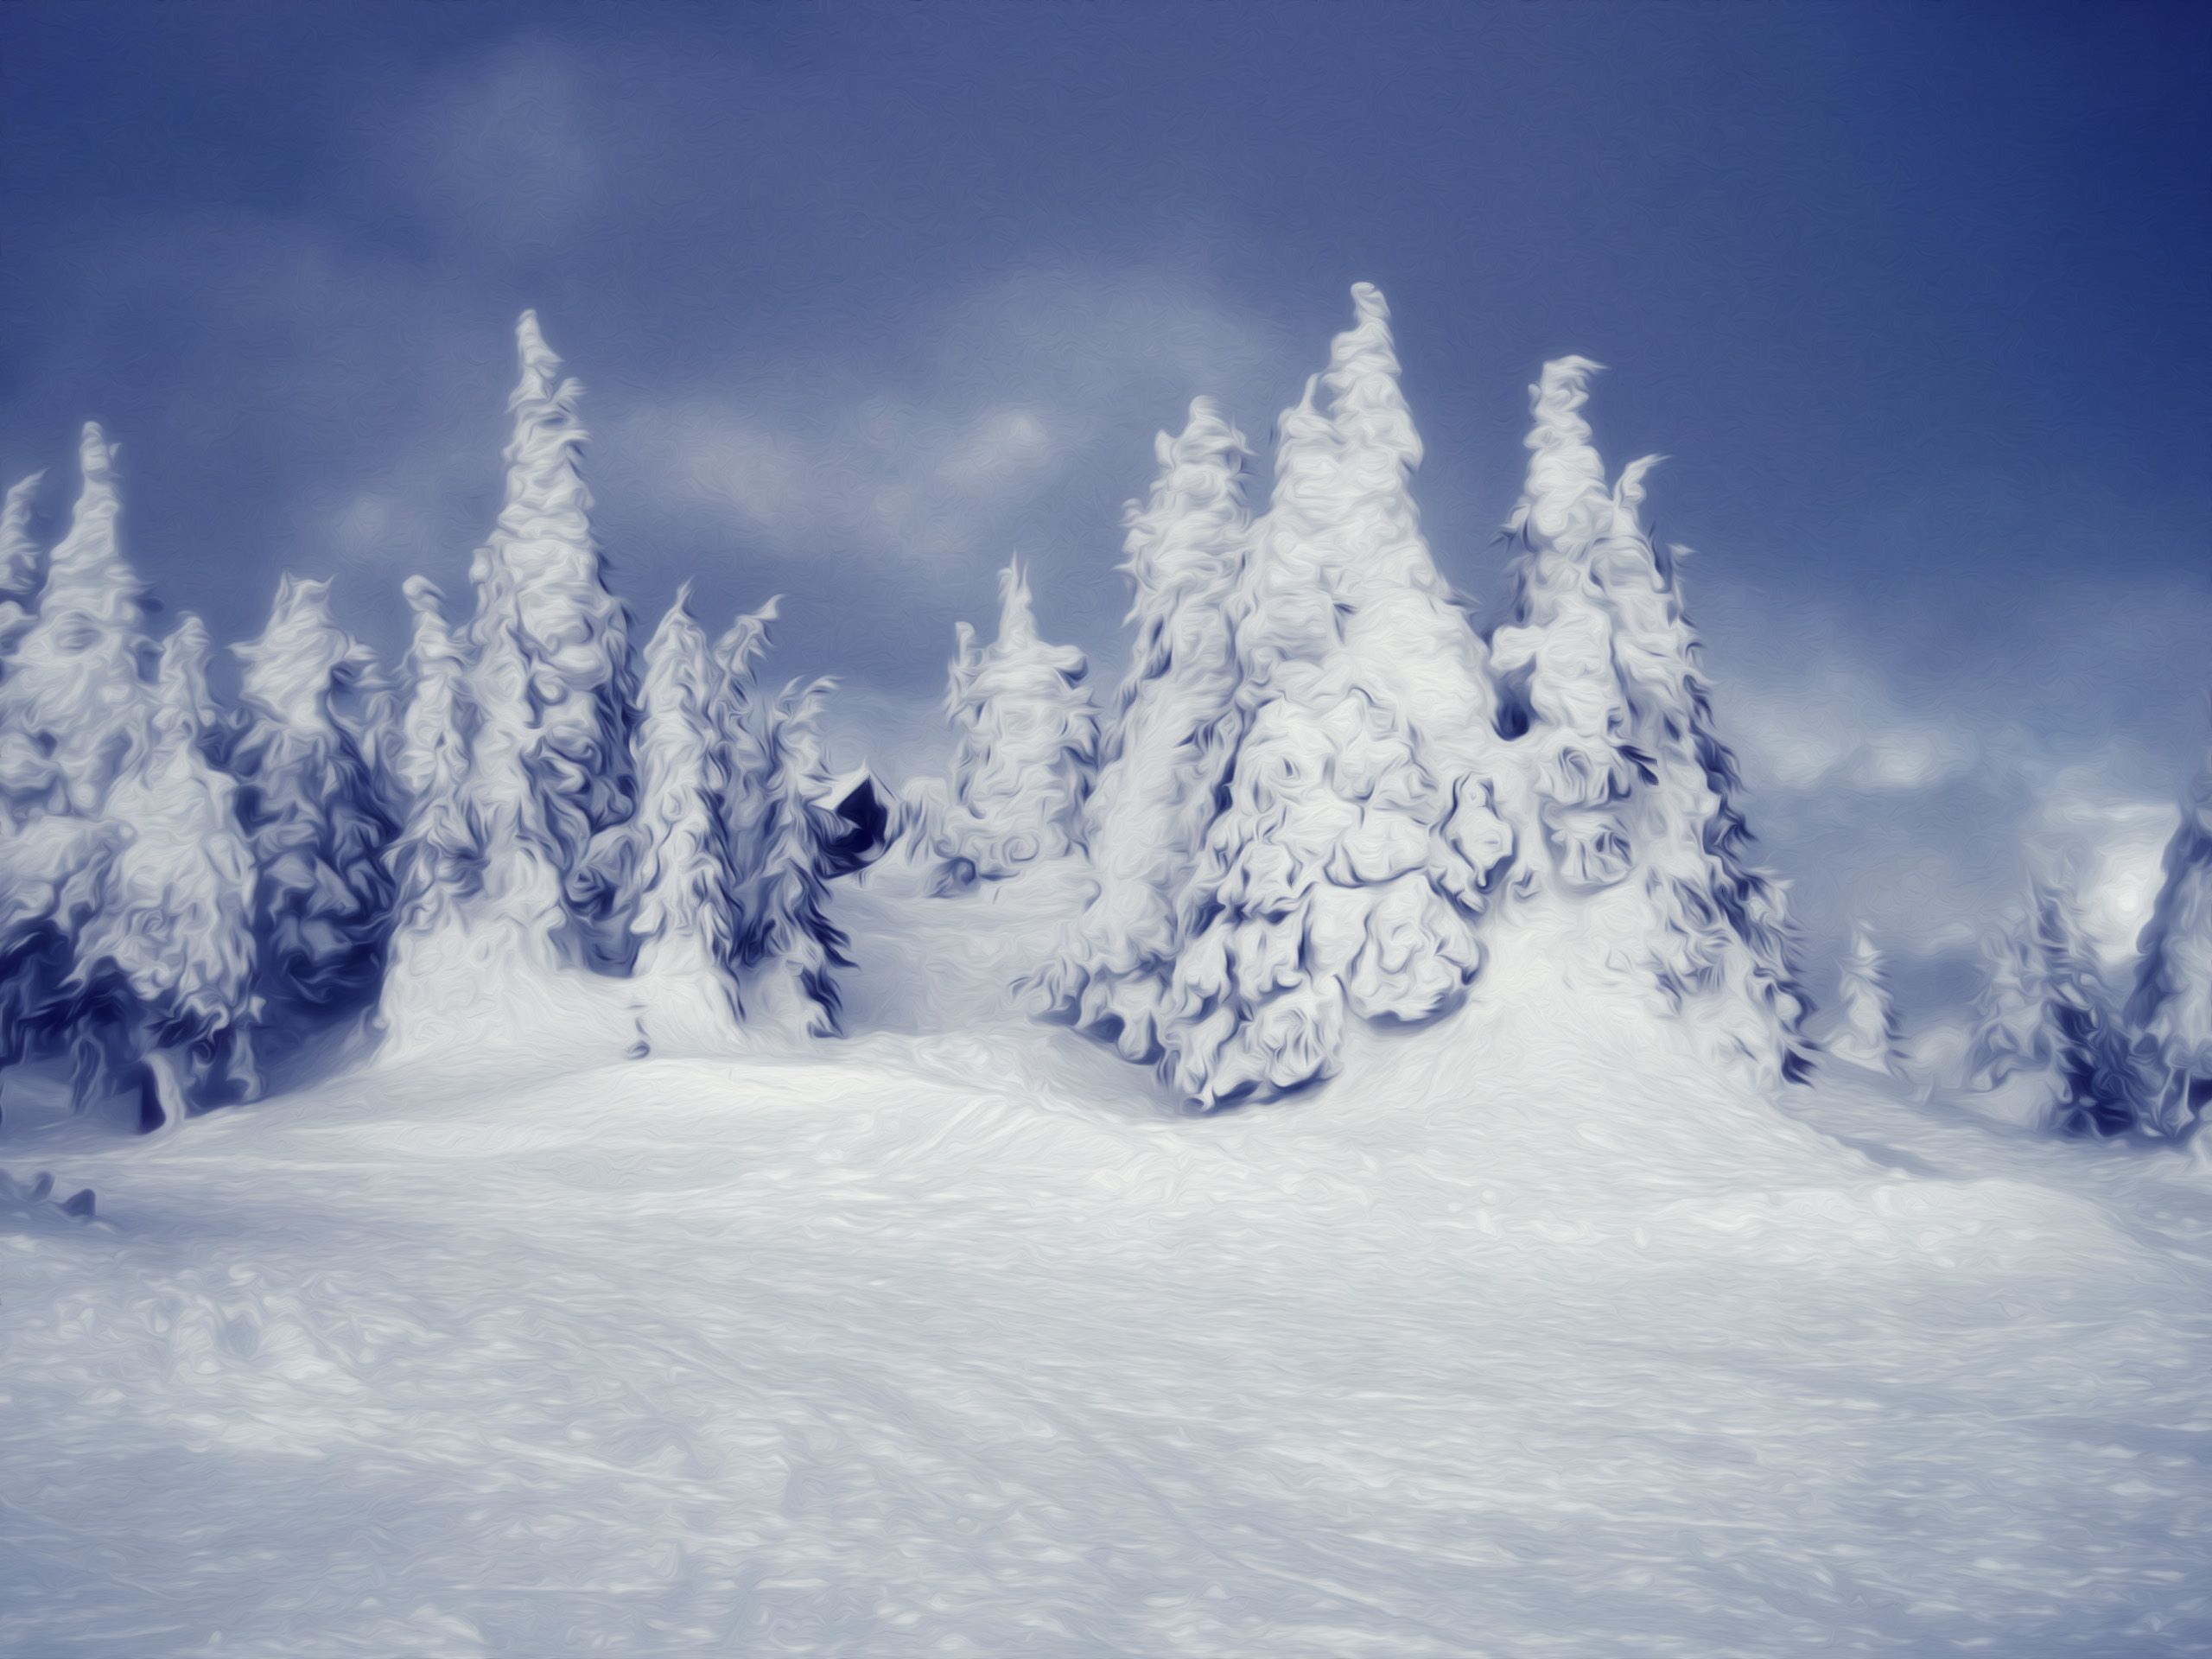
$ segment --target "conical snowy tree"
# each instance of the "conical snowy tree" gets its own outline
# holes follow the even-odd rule
[[[2177,1138],[2190,1132],[2199,1114],[2212,1102],[2212,747],[2208,749],[2164,855],[2163,883],[2150,920],[2139,940],[2139,961],[2127,1014],[2129,1022],[2146,1040],[2145,1066],[2151,1075],[2150,1128]]]
[[[638,751],[640,795],[631,893],[624,906],[639,940],[634,971],[640,1039],[647,1049],[724,1044],[741,1023],[740,923],[725,814],[729,786],[728,753],[715,718],[722,671],[690,611],[688,583],[646,646]]]
[[[73,984],[86,999],[128,1001],[137,1059],[151,1066],[162,1116],[179,1116],[188,1099],[202,1102],[257,1089],[248,1036],[254,1013],[254,861],[235,817],[233,781],[208,763],[205,754],[212,701],[207,690],[207,633],[196,617],[185,614],[162,648],[147,743],[108,792],[105,816],[128,833],[75,946]],[[107,1082],[120,1083],[119,1055],[111,1047],[101,1057]]]
[[[35,495],[43,478],[43,473],[30,475],[11,486],[0,510],[0,677],[5,677],[15,645],[27,626],[40,583],[39,549],[29,528]]]
[[[122,556],[117,527],[120,509],[111,448],[97,424],[86,424],[79,448],[82,487],[69,530],[50,555],[35,620],[20,635],[0,685],[0,792],[16,823],[48,811],[97,817],[118,775],[137,762],[148,737],[150,690],[143,674],[147,655],[143,587]]]
[[[468,787],[477,717],[470,690],[468,656],[444,619],[439,589],[420,575],[409,578],[403,588],[414,616],[413,643],[407,664],[411,690],[402,720],[392,772],[405,798],[404,827],[386,854],[394,884],[393,922],[378,1017],[390,1039],[403,1046],[424,1039],[442,1024],[447,991],[440,977],[481,891],[485,857],[481,828],[472,814]]]
[[[576,416],[580,384],[559,378],[561,361],[544,343],[534,312],[524,312],[517,332],[522,377],[510,402],[515,429],[506,452],[506,499],[493,532],[471,566],[479,606],[471,634],[474,700],[480,714],[468,791],[487,856],[482,900],[524,933],[543,937],[558,957],[596,967],[619,963],[628,944],[626,927],[615,913],[609,849],[632,810],[631,745],[635,700],[625,609],[606,588],[577,459],[587,435]]]
[[[1580,940],[1652,983],[1712,1057],[1744,1059],[1766,1079],[1802,1077],[1808,1065],[1800,1029],[1809,1005],[1797,980],[1780,887],[1749,864],[1733,759],[1714,734],[1694,633],[1683,613],[1672,554],[1656,546],[1639,521],[1643,479],[1657,457],[1631,462],[1610,490],[1582,412],[1594,363],[1571,357],[1547,365],[1532,396],[1535,420],[1526,493],[1508,529],[1520,542],[1511,622],[1492,636],[1493,663],[1506,692],[1501,730],[1517,740],[1554,894],[1576,899]]]
[[[1986,944],[1985,981],[1974,1007],[1974,1028],[1967,1058],[1969,1081],[1988,1090],[2010,1085],[2031,1093],[2050,1125],[2069,1134],[2115,1135],[2133,1130],[2158,1132],[2145,1109],[2148,1099],[2130,1042],[2083,937],[2078,900],[2065,884],[2040,880],[2032,885],[2028,901]]]
[[[1180,435],[1157,435],[1158,474],[1148,501],[1125,508],[1127,570],[1135,587],[1135,650],[1102,747],[1098,778],[1088,804],[1086,839],[1098,889],[1038,984],[1052,1016],[1116,1041],[1128,1058],[1148,1061],[1160,1052],[1156,1015],[1179,944],[1177,901],[1198,865],[1238,737],[1238,668],[1228,613],[1252,533],[1243,482],[1250,455],[1244,439],[1211,398],[1194,399]]]
[[[1841,967],[1839,992],[1840,1020],[1827,1043],[1827,1051],[1838,1059],[1872,1070],[1888,1071],[1896,1067],[1900,1033],[1889,989],[1885,965],[1868,929],[1862,924],[1854,929],[1853,945]]]
[[[1332,342],[1326,414],[1314,406],[1315,386],[1281,422],[1271,510],[1257,530],[1231,607],[1238,675],[1236,755],[1198,870],[1179,903],[1179,948],[1159,1022],[1165,1075],[1185,1097],[1205,1107],[1281,1093],[1333,1074],[1347,1017],[1411,1023],[1453,1007],[1483,963],[1475,923],[1510,860],[1513,837],[1494,806],[1493,698],[1480,644],[1437,572],[1421,533],[1408,483],[1422,450],[1402,397],[1383,297],[1366,283],[1353,289],[1356,325]]]
[[[835,828],[817,803],[824,779],[819,734],[820,701],[831,682],[791,687],[772,706],[764,706],[759,796],[763,810],[753,844],[756,858],[747,867],[739,893],[748,1004],[757,1006],[765,1019],[785,1030],[821,1037],[838,1035],[840,1000],[835,971],[852,965],[844,953],[846,936],[829,920],[821,846]]]
[[[53,1047],[74,1032],[80,1041],[79,1098],[101,1090],[136,1063],[133,1014],[126,995],[93,995],[76,977],[78,944],[107,893],[115,859],[137,830],[105,812],[118,776],[143,764],[150,737],[153,688],[145,682],[143,588],[120,553],[113,453],[96,425],[86,426],[79,446],[82,486],[69,530],[52,551],[31,618],[19,618],[0,687],[0,1067]],[[29,488],[20,485],[10,496],[5,518],[9,569],[36,574],[37,558],[28,533]]]
[[[725,778],[721,803],[722,833],[733,906],[741,912],[746,887],[765,863],[772,815],[766,784],[770,765],[767,741],[772,710],[757,683],[757,669],[781,601],[773,596],[757,611],[741,615],[716,642],[713,653],[715,680],[707,711]],[[733,918],[741,960],[747,950],[745,918],[741,912]]]
[[[331,620],[326,582],[296,580],[283,576],[269,624],[257,641],[232,648],[244,664],[241,697],[246,721],[231,757],[239,783],[238,808],[258,868],[255,917],[264,995],[274,1006],[321,1011],[349,1006],[376,989],[380,981],[394,886],[384,858],[397,829],[378,794],[346,703],[374,664],[367,652]]]
[[[1967,1082],[1984,1090],[1999,1087],[2017,1075],[2041,1073],[2049,1070],[2053,1056],[2044,1018],[2048,983],[2043,953],[2037,942],[2032,908],[2014,912],[1988,932],[1982,944],[1981,982],[1974,1003],[1967,1066]]]
[[[1037,861],[1082,850],[1085,802],[1096,772],[1098,735],[1097,715],[1084,683],[1088,666],[1080,650],[1043,641],[1036,629],[1028,582],[1017,559],[1001,574],[1001,607],[997,639],[980,650],[967,623],[959,624],[946,708],[957,736],[940,848],[951,885],[1005,878]]]
[[[2063,1133],[2112,1135],[2146,1128],[2142,1081],[2129,1040],[2085,939],[2078,900],[2069,887],[2039,881],[2031,897],[2032,932],[2041,967],[2043,1038],[2037,1049],[2049,1054],[2053,1096],[2049,1115],[2051,1125]]]

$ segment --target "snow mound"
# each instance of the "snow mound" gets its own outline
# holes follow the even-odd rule
[[[2212,1539],[2212,1495],[2202,1481],[2212,1201],[2115,1157],[2073,1195],[2082,1159],[1905,1107],[1880,1082],[1809,1097],[1840,1135],[1675,1085],[1661,1056],[1632,1086],[1675,1130],[1622,1133],[1614,1055],[1590,1058],[1612,1093],[1541,1092],[1541,1071],[1471,1102],[1462,1073],[1398,1065],[1387,1093],[1341,1087],[1291,1109],[1176,1117],[1088,1092],[1105,1050],[1007,1013],[964,1029],[863,1030],[849,1052],[500,1072],[397,1068],[203,1120],[190,1135],[80,1154],[71,1179],[99,1171],[102,1226],[0,1236],[0,1461],[10,1500],[0,1567],[0,1650],[98,1654],[1028,1653],[1052,1656],[1773,1654],[1823,1643],[1868,1653],[2190,1651],[2212,1637],[2196,1570]],[[976,918],[1027,899],[1015,881],[976,901],[873,898]],[[1469,1023],[1390,1061],[1479,1039],[1504,1054],[1514,1033]],[[864,936],[856,983],[899,1005]]]

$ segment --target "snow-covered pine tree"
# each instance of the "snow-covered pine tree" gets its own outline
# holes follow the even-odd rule
[[[757,611],[740,615],[714,645],[715,677],[708,711],[726,778],[721,803],[723,834],[734,901],[741,912],[735,920],[741,959],[747,949],[745,917],[741,914],[746,886],[764,863],[772,815],[766,785],[769,766],[767,738],[771,711],[757,682],[758,664],[778,613],[780,598],[772,596]]]
[[[1252,531],[1243,484],[1251,454],[1243,437],[1210,397],[1193,400],[1182,433],[1155,437],[1158,471],[1148,501],[1124,508],[1126,569],[1134,585],[1135,652],[1101,749],[1099,772],[1087,806],[1087,843],[1098,887],[1036,987],[1051,1016],[1117,1043],[1126,1058],[1142,1062],[1158,1058],[1157,1011],[1178,946],[1177,900],[1198,864],[1238,736],[1236,657],[1228,615]]]
[[[1512,835],[1495,808],[1493,699],[1482,645],[1436,570],[1419,528],[1408,482],[1422,450],[1402,397],[1383,296],[1363,283],[1352,289],[1356,325],[1332,342],[1326,414],[1315,407],[1315,385],[1280,423],[1271,510],[1256,530],[1233,603],[1239,736],[1228,789],[1177,919],[1182,940],[1160,1018],[1163,1073],[1185,1098],[1206,1107],[1287,1092],[1336,1071],[1346,1015],[1402,1023],[1429,1019],[1455,1005],[1484,960],[1474,925],[1512,855]]]
[[[438,979],[452,940],[480,893],[485,855],[481,828],[473,815],[469,797],[472,745],[477,724],[467,652],[442,615],[442,595],[434,583],[417,575],[406,580],[403,591],[413,613],[413,641],[407,664],[410,689],[396,745],[392,775],[404,798],[403,827],[385,855],[394,883],[393,916],[378,1020],[396,1045],[410,1044],[437,1024],[445,993]]]
[[[50,811],[97,817],[118,775],[137,761],[148,737],[150,692],[143,673],[147,656],[143,586],[121,554],[118,527],[120,507],[111,448],[96,423],[86,424],[79,446],[82,486],[68,531],[51,552],[35,621],[19,636],[0,690],[0,791],[17,823]]]
[[[2145,1039],[2149,1129],[2177,1138],[2190,1133],[2199,1114],[2212,1103],[2212,748],[2209,747],[2189,795],[2183,802],[2180,823],[2164,851],[2163,882],[2150,920],[2140,935],[2136,979],[2126,1012],[2129,1023]]]
[[[0,677],[5,677],[15,645],[28,626],[40,582],[39,549],[29,530],[32,510],[43,473],[29,475],[10,487],[0,509]]]
[[[1839,989],[1839,1020],[1827,1044],[1827,1051],[1838,1059],[1872,1070],[1889,1071],[1896,1067],[1900,1032],[1889,988],[1885,964],[1868,928],[1862,923],[1854,928],[1852,945],[1841,965]]]
[[[370,771],[349,706],[374,660],[330,618],[327,582],[299,580],[283,576],[269,622],[258,640],[232,648],[244,664],[241,699],[246,721],[232,753],[240,817],[258,867],[255,919],[263,996],[271,1008],[324,1012],[352,1007],[379,987],[394,890],[385,856],[397,830]]]
[[[825,778],[819,728],[821,701],[834,682],[793,684],[772,706],[763,702],[759,787],[762,814],[753,840],[754,857],[744,872],[739,902],[743,930],[747,1001],[769,1022],[786,1031],[822,1037],[840,1035],[836,969],[852,965],[844,953],[846,936],[829,920],[821,848],[836,826],[817,803]]]
[[[601,969],[626,963],[630,936],[616,904],[612,853],[635,799],[631,752],[636,695],[624,607],[607,589],[577,457],[588,436],[576,415],[580,383],[558,378],[562,361],[545,344],[534,312],[524,311],[517,327],[521,378],[510,401],[515,428],[506,452],[505,500],[493,531],[471,565],[479,607],[471,632],[474,701],[481,715],[468,791],[487,857],[482,900],[525,934],[543,934],[557,957]]]
[[[1971,1030],[1966,1065],[1967,1083],[1985,1090],[1999,1087],[2018,1075],[2047,1071],[2053,1059],[2044,1016],[2047,989],[2043,954],[2037,943],[2032,910],[2020,910],[2008,916],[1987,931],[1982,942],[1981,982],[1973,1004]]]
[[[106,892],[115,858],[135,831],[105,811],[118,775],[142,764],[151,733],[152,688],[145,683],[143,588],[120,552],[114,452],[96,424],[86,425],[79,443],[81,486],[69,528],[49,557],[31,616],[18,626],[0,690],[0,1067],[53,1047],[72,1033],[79,1038],[79,1096],[86,1100],[132,1064],[128,1000],[90,996],[73,979],[79,943]],[[35,549],[25,557],[30,490],[19,486],[8,504],[11,569],[36,570]]]
[[[1520,543],[1510,623],[1492,635],[1492,660],[1505,690],[1501,730],[1520,743],[1554,893],[1580,900],[1582,936],[1613,963],[1644,975],[1713,1057],[1745,1059],[1763,1078],[1799,1080],[1809,1067],[1801,1027],[1809,1005],[1798,982],[1780,886],[1749,864],[1733,757],[1715,735],[1694,633],[1681,608],[1673,551],[1656,547],[1639,521],[1643,479],[1657,457],[1630,462],[1610,490],[1583,411],[1593,363],[1574,356],[1548,364],[1533,394],[1532,456],[1523,497],[1508,528]]]
[[[1035,626],[1028,582],[1017,558],[1000,575],[1001,613],[997,637],[990,646],[978,649],[968,624],[959,624],[947,700],[947,713],[957,735],[939,850],[950,887],[1007,877],[1038,861],[1083,850],[1084,805],[1096,772],[1098,735],[1097,714],[1085,683],[1088,665],[1080,650],[1042,640]]]
[[[85,1001],[127,1007],[130,1053],[151,1071],[147,1127],[179,1117],[188,1103],[210,1103],[228,1094],[257,1090],[249,1033],[255,1014],[254,865],[234,810],[234,781],[211,765],[206,756],[213,702],[207,688],[207,632],[196,616],[183,614],[162,648],[147,741],[109,791],[104,809],[108,821],[128,832],[75,944],[72,987]],[[102,1080],[111,1087],[125,1082],[124,1054],[112,1039],[97,1050],[80,1050],[80,1060],[96,1056]]]
[[[2078,899],[2069,885],[2038,880],[2031,895],[2031,929],[2040,970],[2042,1037],[2034,1047],[2047,1055],[2052,1093],[2049,1122],[2063,1134],[2111,1135],[2146,1128],[2143,1082],[2131,1043],[2084,938]]]
[[[1967,1056],[1968,1081],[1986,1090],[2013,1085],[2033,1095],[2048,1123],[2063,1132],[2113,1135],[2136,1129],[2155,1131],[2145,1111],[2149,1099],[2130,1042],[2083,938],[2077,900],[2065,883],[2039,880],[2031,885],[2027,901],[1986,940],[1984,982],[1974,1003],[1973,1035]]]
[[[646,646],[639,741],[639,804],[628,893],[622,906],[639,940],[634,968],[640,1041],[648,1049],[725,1044],[741,1023],[740,921],[725,814],[729,785],[728,754],[715,721],[723,671],[690,610],[687,582]]]

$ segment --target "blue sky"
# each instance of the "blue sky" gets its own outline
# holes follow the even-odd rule
[[[199,609],[225,639],[255,632],[280,569],[337,575],[340,608],[387,653],[401,641],[400,578],[426,570],[455,593],[496,505],[514,314],[530,304],[586,385],[601,533],[645,626],[689,575],[709,616],[785,593],[779,665],[843,677],[842,720],[905,764],[936,750],[932,711],[955,617],[988,617],[995,569],[1016,550],[1034,562],[1043,622],[1119,672],[1118,504],[1148,483],[1151,434],[1208,391],[1262,443],[1368,279],[1389,293],[1429,460],[1417,488],[1440,563],[1474,594],[1495,594],[1530,381],[1543,359],[1577,351],[1608,364],[1592,415],[1611,459],[1665,451],[1652,498],[1662,536],[1697,548],[1686,580],[1770,859],[1792,878],[1818,955],[1853,912],[1869,913],[1933,988],[2032,847],[2077,852],[2113,939],[2124,934],[2204,726],[2212,664],[2212,11],[2204,8],[1819,5],[722,7],[54,5],[21,0],[0,13],[0,467],[53,469],[44,512],[65,512],[74,425],[97,416],[122,442],[132,555],[170,607]]]

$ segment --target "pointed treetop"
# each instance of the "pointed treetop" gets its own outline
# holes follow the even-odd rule
[[[419,620],[427,614],[442,619],[442,592],[433,581],[421,575],[414,575],[404,579],[402,585],[404,596],[411,611]]]
[[[79,451],[82,483],[68,531],[50,553],[42,612],[50,617],[67,609],[95,615],[120,626],[136,626],[142,586],[121,557],[115,528],[120,508],[112,464],[118,447],[108,444],[98,423],[87,423],[83,430]]]
[[[374,670],[372,653],[336,625],[328,611],[329,580],[300,578],[287,572],[281,576],[270,620],[258,639],[229,647],[245,666],[240,697],[264,716],[283,724],[313,725],[323,712],[330,692],[355,685]]]
[[[1190,401],[1184,429],[1173,437],[1162,431],[1155,441],[1155,454],[1161,466],[1217,465],[1231,456],[1239,467],[1250,454],[1248,442],[1215,398],[1202,394]]]
[[[1638,458],[1624,467],[1612,492],[1616,515],[1620,528],[1632,532],[1638,528],[1640,510],[1646,495],[1644,481],[1651,471],[1665,461],[1665,455],[1652,454]]]
[[[1587,543],[1611,526],[1615,504],[1605,486],[1603,463],[1593,444],[1592,429],[1581,412],[1588,399],[1588,378],[1603,367],[1586,357],[1570,356],[1545,364],[1537,385],[1529,388],[1534,425],[1524,443],[1532,453],[1522,497],[1508,528],[1540,540],[1563,543],[1571,550]],[[1632,468],[1622,476],[1630,490],[1640,491],[1643,468]]]
[[[167,732],[195,739],[213,721],[216,714],[207,684],[207,667],[213,645],[207,626],[194,613],[181,613],[175,627],[161,646],[156,678],[157,726]]]
[[[521,312],[517,326],[517,349],[520,365],[525,377],[536,375],[549,385],[562,366],[562,359],[546,343],[536,311],[531,308]]]
[[[545,341],[535,310],[524,310],[517,323],[517,342],[519,378],[508,405],[518,416],[517,437],[508,454],[511,462],[523,452],[526,428],[575,422],[575,407],[583,390],[575,378],[561,378],[563,359]],[[564,443],[581,444],[586,434],[578,427],[562,434]]]
[[[1278,416],[1275,432],[1276,461],[1273,499],[1280,504],[1313,487],[1312,476],[1315,464],[1328,457],[1336,441],[1335,429],[1316,403],[1321,377],[1308,378],[1300,401]]]
[[[1001,645],[1012,642],[1029,643],[1037,639],[1030,587],[1018,555],[1013,557],[1000,576],[1001,614],[997,638]]]
[[[771,626],[779,617],[781,595],[773,595],[753,613],[741,614],[716,644],[716,655],[726,673],[734,678],[748,675],[753,663],[766,647]]]
[[[704,653],[705,637],[690,607],[690,583],[688,580],[680,586],[675,600],[662,618],[645,649],[649,662],[662,661],[680,640],[688,649]]]
[[[30,533],[29,520],[35,493],[45,474],[40,471],[23,479],[10,488],[0,512],[0,594],[22,595],[29,590],[39,550]]]
[[[171,632],[163,642],[161,652],[162,674],[166,677],[173,669],[189,669],[196,664],[203,668],[212,652],[212,642],[207,626],[194,612],[181,612]]]
[[[433,662],[449,663],[459,660],[461,645],[442,609],[444,595],[436,584],[421,575],[407,577],[403,583],[403,594],[413,616],[413,642],[410,654],[419,673],[424,664]]]
[[[79,451],[80,473],[88,487],[96,479],[104,483],[111,481],[113,461],[121,446],[109,443],[99,422],[89,421],[85,423],[80,435]]]
[[[1401,370],[1383,296],[1372,284],[1360,283],[1351,290],[1357,319],[1353,327],[1335,336],[1324,382],[1330,395],[1330,417],[1343,443],[1342,456],[1350,468],[1344,486],[1357,493],[1388,493],[1402,485],[1424,460],[1423,446],[1400,384]]]
[[[1243,483],[1250,459],[1249,445],[1213,398],[1201,396],[1192,400],[1185,428],[1179,435],[1159,432],[1154,443],[1158,473],[1148,500],[1131,500],[1123,506],[1125,560],[1120,568],[1133,577],[1141,593],[1164,591],[1221,553],[1192,540],[1192,514],[1241,524],[1247,519]]]

